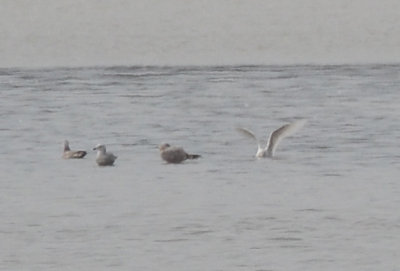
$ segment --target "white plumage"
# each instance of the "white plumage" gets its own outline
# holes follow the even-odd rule
[[[236,129],[244,135],[253,139],[257,142],[258,146],[256,156],[257,158],[268,157],[273,157],[276,149],[282,139],[291,135],[296,132],[306,124],[306,120],[302,119],[304,120],[299,120],[289,124],[284,125],[272,132],[268,138],[266,147],[263,149],[260,141],[251,130],[244,128],[238,128]]]

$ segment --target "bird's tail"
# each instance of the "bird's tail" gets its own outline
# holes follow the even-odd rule
[[[201,157],[201,155],[193,154],[187,154],[187,158],[190,159],[197,159]]]

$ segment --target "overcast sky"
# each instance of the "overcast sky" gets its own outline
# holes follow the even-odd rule
[[[394,0],[202,0],[190,1],[184,0],[1,0],[0,11],[0,67],[124,65],[199,65],[244,64],[339,63],[400,63],[400,0]]]

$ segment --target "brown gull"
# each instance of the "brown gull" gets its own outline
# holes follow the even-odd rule
[[[85,157],[85,155],[88,153],[85,151],[74,151],[70,150],[69,144],[68,140],[65,140],[64,143],[64,149],[63,156],[61,156],[65,159],[77,159]]]
[[[186,153],[182,147],[177,147],[171,146],[167,143],[165,143],[159,146],[161,157],[164,161],[165,161],[169,163],[180,163],[186,160],[187,159],[196,159],[202,156],[195,154],[190,154]]]

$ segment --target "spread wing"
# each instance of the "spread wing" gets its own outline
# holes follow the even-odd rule
[[[271,133],[268,140],[268,144],[266,149],[267,151],[268,156],[273,156],[276,149],[282,139],[291,135],[292,135],[305,125],[306,121],[307,120],[301,120],[288,124],[284,125]]]
[[[252,131],[245,128],[238,127],[237,129],[236,127],[236,130],[245,136],[253,139],[257,142],[259,149],[260,147],[260,143],[259,141]]]

